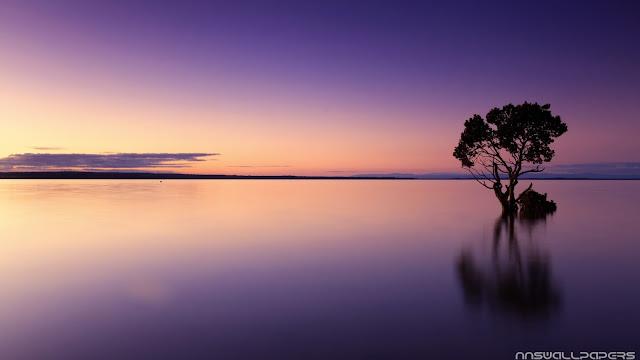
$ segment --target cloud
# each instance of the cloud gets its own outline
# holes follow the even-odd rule
[[[554,165],[548,168],[557,173],[567,173],[571,174],[592,173],[606,175],[625,175],[640,174],[640,162],[598,162],[596,163],[587,163],[565,164]]]
[[[548,165],[541,165],[546,169],[542,172],[538,173],[526,173],[522,178],[535,179],[552,178],[605,179],[640,179],[640,162],[599,162],[597,163],[583,163]],[[393,173],[380,173],[376,174],[372,173],[367,174],[365,173],[354,175],[360,177],[390,177],[405,178],[407,177],[425,179],[449,179],[460,178],[473,179],[469,173],[459,172],[433,172],[431,173],[415,174]],[[525,170],[530,169],[531,165],[525,168]]]
[[[0,169],[7,170],[62,170],[71,168],[78,169],[142,169],[165,168],[180,168],[189,167],[192,162],[207,161],[202,157],[216,156],[221,154],[215,153],[120,153],[98,154],[61,154],[39,153],[26,153],[22,154],[13,154],[0,159]]]
[[[30,147],[33,149],[43,151],[56,151],[63,150],[66,148],[58,147]]]
[[[226,167],[237,168],[288,168],[292,166],[284,165],[255,165],[257,166],[249,165],[231,165]]]
[[[566,164],[542,165],[539,167],[544,168],[544,172],[538,173],[531,173],[524,175],[531,178],[552,177],[588,178],[610,178],[614,179],[619,178],[636,178],[640,177],[640,162],[594,162],[592,163],[578,163]],[[524,169],[525,171],[533,167],[531,165],[527,165]]]

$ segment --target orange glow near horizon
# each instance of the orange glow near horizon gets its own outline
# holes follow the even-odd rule
[[[179,99],[166,98],[166,94],[156,94],[153,89],[127,89],[130,93],[100,87],[100,79],[91,79],[96,87],[86,90],[68,78],[66,84],[59,84],[13,75],[0,84],[1,101],[0,118],[13,120],[5,124],[5,133],[14,134],[0,145],[0,157],[21,153],[103,153],[107,152],[146,153],[217,152],[221,155],[183,169],[159,168],[153,170],[201,174],[332,175],[365,172],[422,172],[429,169],[456,167],[455,162],[443,153],[445,143],[455,141],[438,141],[437,137],[424,141],[430,132],[423,124],[419,132],[384,121],[384,115],[368,114],[344,107],[320,114],[315,109],[305,110],[303,104],[283,104],[276,107],[277,98],[268,102],[262,99],[246,106],[230,101],[215,106],[192,99],[190,104],[181,104]],[[40,152],[34,147],[50,147],[55,149]]]

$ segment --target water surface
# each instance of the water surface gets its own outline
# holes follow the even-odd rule
[[[0,359],[375,359],[480,358],[513,359],[516,351],[638,351],[640,304],[640,181],[538,181],[533,186],[558,202],[558,212],[543,221],[500,221],[498,204],[491,192],[470,181],[220,180],[1,180],[0,185]]]

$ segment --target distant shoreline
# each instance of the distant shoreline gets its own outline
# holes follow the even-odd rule
[[[234,179],[257,180],[272,180],[276,179],[287,180],[474,180],[473,178],[461,177],[424,178],[416,177],[395,177],[391,176],[385,177],[363,176],[338,177],[332,176],[296,176],[292,175],[274,176],[246,175],[210,175],[188,174],[164,173],[119,172],[84,172],[65,171],[61,172],[0,172],[0,179],[66,179],[70,180],[74,179],[119,180],[133,180],[137,179],[146,180],[196,179]],[[613,178],[565,177],[544,177],[528,178],[524,177],[519,180],[640,180],[640,178]]]
[[[211,175],[189,174],[163,173],[125,172],[83,172],[66,171],[62,172],[0,172],[0,179],[101,179],[105,180],[112,179],[118,180],[135,179],[157,179],[161,180],[180,179],[305,179],[314,180],[318,179],[337,180],[371,180],[378,179],[407,180],[415,180],[410,178],[380,177],[335,177],[313,176],[296,176],[292,175],[274,176],[246,175]]]

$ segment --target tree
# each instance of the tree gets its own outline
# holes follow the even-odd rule
[[[486,120],[477,114],[465,121],[464,128],[458,144],[454,150],[453,156],[461,161],[462,167],[467,169],[480,184],[494,191],[502,206],[503,214],[513,214],[517,212],[520,195],[516,197],[515,189],[519,177],[528,173],[542,172],[545,168],[540,168],[540,164],[551,161],[555,152],[549,147],[553,141],[567,131],[567,125],[561,121],[560,117],[551,115],[549,104],[543,105],[525,102],[519,105],[508,104],[501,109],[495,108],[487,113]],[[503,186],[502,180],[508,181],[508,185]]]

